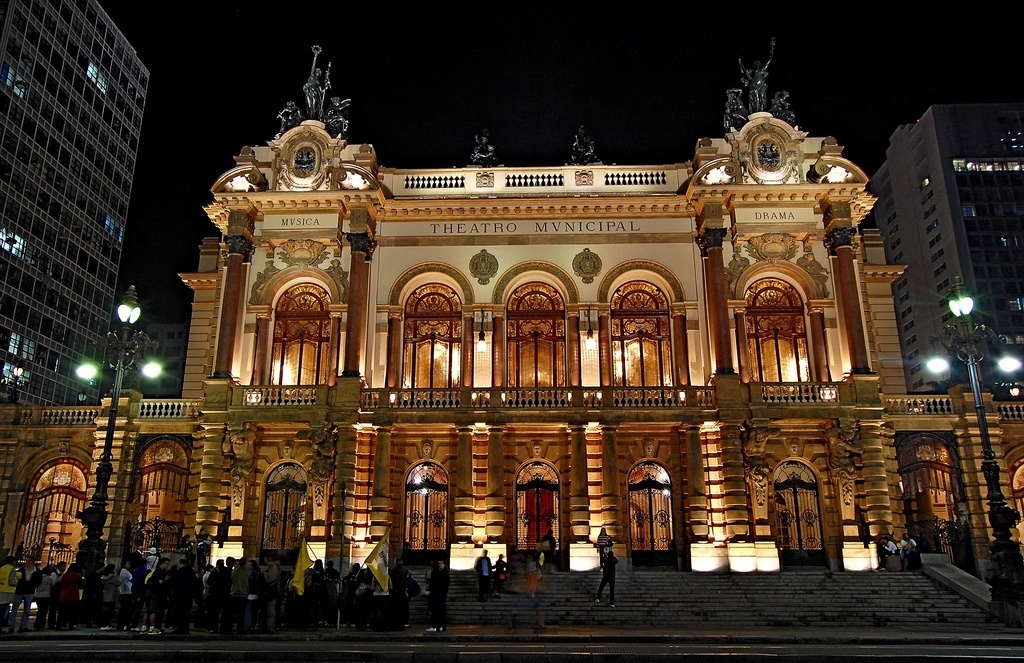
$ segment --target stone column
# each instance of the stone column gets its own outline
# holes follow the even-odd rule
[[[505,386],[505,330],[504,317],[503,313],[496,310],[492,315],[492,387],[499,388]]]
[[[229,516],[225,511],[228,505],[226,497],[228,490],[224,449],[226,428],[222,422],[213,424],[203,425],[203,429],[195,434],[196,442],[201,442],[200,478],[197,504],[196,525],[204,528],[215,539],[220,539],[228,534],[220,528],[225,526]]]
[[[893,534],[893,517],[890,491],[897,491],[891,485],[887,470],[886,451],[893,448],[893,430],[879,423],[861,420],[859,424],[860,440],[862,444],[862,464],[861,474],[863,481],[865,515],[872,538],[876,540],[882,534]],[[898,477],[891,477],[894,481]]]
[[[332,311],[330,314],[330,335],[329,348],[327,385],[331,387],[336,386],[337,382],[339,363],[340,346],[341,324],[341,312]]]
[[[225,236],[224,241],[227,246],[227,254],[223,285],[217,341],[216,359],[214,367],[214,376],[221,378],[228,378],[232,376],[238,330],[241,323],[244,279],[244,264],[250,260],[254,248],[250,233],[242,221],[236,224],[236,216],[241,215],[246,222],[249,218],[242,212],[230,212],[229,231],[234,228],[238,233]]]
[[[402,311],[390,311],[388,315],[386,385],[389,389],[394,389],[399,386],[402,369],[402,354],[404,338],[402,328]]]
[[[488,542],[503,542],[505,538],[505,497],[503,481],[504,456],[503,451],[503,427],[496,426],[490,428],[488,432],[486,522],[486,534]]]
[[[471,545],[474,528],[473,467],[473,436],[474,428],[470,426],[458,426],[457,431],[458,437],[455,478],[454,521],[454,530],[456,542]]]
[[[474,332],[474,315],[472,311],[464,312],[461,339],[461,365],[460,369],[461,377],[461,386],[465,388],[469,388],[473,387],[474,359],[476,352],[476,346],[477,336]]]
[[[820,307],[811,307],[809,315],[810,321],[813,363],[815,370],[814,379],[819,382],[827,382],[831,380],[827,357],[825,336],[824,313]]]
[[[569,387],[578,387],[582,384],[581,373],[580,338],[579,330],[580,318],[578,310],[574,310],[567,315],[567,330],[566,339],[568,359],[569,375]]]
[[[744,464],[740,425],[724,422],[720,424],[723,491],[723,501],[727,541],[746,542],[750,537],[750,523],[747,505],[747,485]]]
[[[342,377],[361,377],[362,355],[367,318],[367,311],[369,280],[369,262],[377,245],[369,233],[345,233],[344,236],[351,246],[350,285],[348,305],[344,367]]]
[[[590,530],[590,521],[587,451],[586,444],[586,427],[581,425],[571,425],[569,429],[570,439],[570,480],[571,484],[570,499],[571,543],[588,543]]]
[[[749,355],[747,348],[745,310],[739,308],[734,314],[736,329],[737,353],[737,360],[741,382],[748,383],[751,381],[751,375],[749,363]]]
[[[257,313],[256,331],[254,340],[255,348],[253,371],[251,381],[251,385],[265,385],[269,383],[269,375],[270,327],[271,315],[268,309]]]
[[[864,332],[864,326],[852,242],[857,233],[856,228],[846,224],[852,223],[849,202],[837,202],[827,206],[826,222],[828,229],[826,236],[826,245],[831,254],[835,256],[836,273],[839,291],[836,298],[841,302],[841,310],[852,374],[870,374],[871,372]]]
[[[331,540],[327,554],[331,556],[338,555],[341,560],[341,568],[346,568],[346,561],[352,561],[352,551],[351,542],[353,534],[352,527],[354,520],[354,508],[358,491],[356,480],[356,444],[358,432],[351,426],[340,426],[337,435],[337,449],[334,462],[333,507],[331,511]]]
[[[682,460],[687,472],[687,496],[688,508],[684,518],[689,526],[694,542],[707,542],[710,531],[708,516],[709,503],[704,471],[704,463],[700,429],[699,425],[685,424],[680,427],[682,447]]]
[[[612,354],[611,350],[612,346],[610,316],[610,309],[601,308],[598,313],[598,343],[600,374],[600,385],[605,388],[610,387],[612,383],[613,368],[612,365]]]
[[[608,529],[608,533],[615,541],[624,542],[628,538],[622,530],[621,507],[621,501],[619,479],[619,466],[617,450],[617,425],[601,425],[602,443],[601,449],[602,475],[602,526]]]
[[[672,315],[673,335],[675,339],[673,346],[673,354],[675,365],[677,386],[689,386],[690,382],[688,340],[688,336],[685,310],[675,310]]]
[[[371,501],[370,530],[372,538],[376,539],[383,535],[390,522],[390,471],[392,464],[391,428],[381,427],[376,429],[376,442],[373,460],[373,479]]]
[[[711,341],[715,354],[715,374],[734,375],[736,371],[733,366],[731,335],[729,331],[727,281],[723,259],[723,242],[729,228],[714,228],[705,226],[698,239],[704,258],[708,313],[708,323],[711,330]]]

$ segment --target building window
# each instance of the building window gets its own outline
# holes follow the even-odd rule
[[[563,299],[560,293],[550,286],[539,282],[531,282],[521,286],[510,296],[507,307],[507,341],[506,345],[509,388],[564,387],[566,380],[565,357],[565,316]]]
[[[124,226],[107,214],[105,222],[105,229],[109,235],[119,242],[123,242]]]
[[[313,385],[326,383],[328,370],[328,353],[330,336],[329,295],[322,287],[312,284],[301,284],[291,288],[282,295],[275,312],[271,384],[286,385]]]
[[[618,288],[611,299],[611,334],[613,358],[613,378],[615,386],[648,386],[659,387],[672,385],[671,364],[670,321],[667,299],[659,289],[647,282],[633,281]]]
[[[20,74],[18,74],[12,66],[5,59],[0,66],[0,81],[11,87],[15,95],[24,99],[27,89],[25,81]]]
[[[417,288],[409,297],[405,306],[403,365],[403,386],[407,388],[446,389],[458,387],[461,367],[462,305],[453,289],[443,284],[432,283]]]
[[[87,68],[86,76],[89,81],[92,82],[95,86],[102,94],[106,95],[107,91],[107,83],[106,79],[100,71],[98,67],[94,62],[90,61]]]
[[[746,342],[751,368],[751,379],[756,382],[797,382],[809,380],[808,351],[803,302],[793,285],[777,279],[764,279],[753,284],[747,294]]]
[[[920,189],[922,190],[928,186],[930,185],[930,177],[926,176],[922,178],[920,185]]]

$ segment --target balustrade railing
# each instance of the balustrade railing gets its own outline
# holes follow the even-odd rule
[[[1024,421],[1024,403],[1020,402],[998,404],[996,407],[1000,417],[1002,420],[1011,421]]]
[[[759,394],[763,402],[777,404],[808,403],[837,403],[840,399],[840,383],[824,382],[826,383],[759,383],[759,389],[755,388],[750,391],[752,399]]]
[[[890,414],[915,415],[945,415],[953,413],[953,407],[951,398],[947,396],[935,396],[907,397],[901,396],[886,398],[886,411]]]
[[[715,407],[715,388],[697,387],[686,387],[682,389],[640,388],[633,389],[615,388],[609,390],[570,388],[472,390],[452,389],[448,390],[386,389],[364,390],[361,396],[361,406],[365,411],[381,408],[404,409],[452,409],[460,407],[526,409],[540,408],[561,409],[576,407],[596,408],[601,407],[644,407],[648,408],[697,407]]]
[[[96,420],[100,415],[100,408],[96,407],[46,407],[39,410],[38,423],[42,425],[84,425],[95,424]]]
[[[187,419],[199,417],[200,412],[200,401],[196,400],[176,399],[144,399],[141,404],[139,418],[174,419]]]
[[[289,386],[273,387],[257,386],[243,388],[243,394],[244,404],[251,406],[304,406],[322,404],[326,403],[326,387],[304,386]]]

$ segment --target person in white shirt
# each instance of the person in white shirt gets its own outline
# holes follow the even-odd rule
[[[130,623],[133,604],[132,589],[132,583],[133,579],[132,570],[132,563],[130,560],[125,562],[119,573],[119,603],[117,623],[117,630],[128,631],[132,625]]]
[[[887,558],[892,555],[896,555],[898,551],[896,544],[887,536],[882,536],[879,541],[878,546],[879,567],[876,569],[880,571],[885,569]]]

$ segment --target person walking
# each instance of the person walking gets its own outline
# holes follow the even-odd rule
[[[428,609],[430,614],[431,626],[425,631],[429,633],[445,632],[447,627],[447,600],[450,584],[450,575],[444,560],[437,560],[432,566],[427,585],[428,592],[427,599]]]
[[[494,566],[493,573],[493,581],[492,581],[495,597],[500,597],[502,587],[508,576],[509,566],[505,560],[503,554],[499,554]]]
[[[475,561],[475,568],[478,580],[478,601],[484,601],[490,592],[491,578],[493,567],[487,550],[483,550],[482,555]]]
[[[8,626],[8,633],[14,633],[17,626],[19,634],[28,632],[29,615],[35,592],[42,579],[42,575],[37,561],[28,556],[25,563],[15,570],[16,581]],[[18,620],[18,612],[21,608],[23,612],[19,625]]]
[[[553,533],[553,528],[549,527],[547,531],[540,541],[540,549],[544,556],[541,566],[542,570],[546,572],[550,569],[550,566],[554,561],[556,568],[560,566],[558,560],[557,542]]]
[[[607,552],[602,563],[602,576],[595,601],[597,604],[602,602],[601,596],[606,585],[609,587],[609,607],[615,608],[615,584],[616,566],[618,561],[611,549]]]

